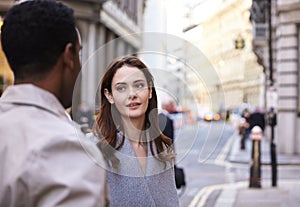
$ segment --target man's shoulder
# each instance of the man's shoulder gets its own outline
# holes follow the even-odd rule
[[[17,180],[22,180],[22,184],[27,188],[28,192],[23,192],[24,196],[34,200],[49,187],[57,186],[63,191],[75,194],[79,189],[89,194],[86,195],[100,196],[99,192],[104,193],[105,173],[105,164],[102,155],[95,145],[87,140],[83,137],[72,137],[61,132],[61,136],[48,136],[38,140],[31,139],[32,143],[29,144],[30,146],[18,155],[18,161],[3,169],[6,173],[2,172],[8,182],[2,187],[6,187],[10,186],[14,194],[19,192]],[[10,154],[7,153],[0,150],[0,154],[5,153],[5,158],[13,159],[14,153],[13,149],[10,147]],[[58,195],[63,192],[56,191],[53,187],[52,191]],[[12,168],[16,170],[13,174],[8,173]],[[92,186],[92,188],[87,189],[87,186]]]

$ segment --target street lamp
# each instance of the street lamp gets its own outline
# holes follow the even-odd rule
[[[272,43],[272,0],[268,0],[268,17],[269,33],[269,43],[268,41],[269,45],[269,74],[270,86],[273,86],[274,82],[273,84],[273,60]]]
[[[274,141],[274,128],[276,124],[276,114],[273,108],[270,109],[271,119],[271,141],[270,146],[271,158],[272,178],[272,185],[273,187],[277,186],[277,162],[276,149],[276,145]],[[272,41],[272,0],[268,0],[268,14],[269,34],[269,72],[270,86],[272,87],[274,83],[273,78],[273,60]]]
[[[273,74],[273,60],[272,39],[272,0],[253,0],[251,9],[251,13],[250,20],[256,24],[267,24],[269,29],[268,38],[268,42],[269,64],[269,71],[268,77],[270,82],[269,87],[273,87],[274,83]],[[272,187],[277,186],[277,166],[276,149],[276,145],[274,142],[274,128],[276,124],[276,114],[274,108],[270,108],[268,116],[269,120],[269,124],[271,127],[271,137],[270,150],[272,173]]]
[[[234,43],[235,45],[235,49],[243,49],[245,46],[245,42],[244,38],[240,35],[237,35],[239,36],[235,39]]]

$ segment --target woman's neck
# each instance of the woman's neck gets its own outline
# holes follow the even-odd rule
[[[136,142],[140,142],[142,138],[143,140],[144,138],[144,121],[131,119],[126,119],[128,120],[123,120],[123,122],[124,132],[129,139],[131,141]]]

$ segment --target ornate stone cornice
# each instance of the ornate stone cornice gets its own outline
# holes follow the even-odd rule
[[[277,4],[276,11],[277,12],[284,12],[289,11],[289,12],[293,10],[299,10],[300,8],[300,3],[288,3],[286,4]]]

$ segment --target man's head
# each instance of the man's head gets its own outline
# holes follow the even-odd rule
[[[162,102],[162,109],[166,110],[168,113],[173,113],[174,111],[174,103],[173,99],[172,99],[168,97],[169,98],[165,98]]]
[[[56,62],[58,58],[63,52],[67,43],[76,44],[77,36],[75,28],[75,19],[73,15],[73,10],[60,3],[50,0],[30,0],[14,6],[8,13],[5,18],[1,33],[2,47],[15,76],[15,80],[20,80],[25,79],[29,76],[37,75],[37,77],[42,76],[50,70]]]
[[[58,73],[61,73],[59,77],[51,75],[53,82],[60,82],[56,79],[63,79],[59,81],[65,83],[58,87],[66,87],[58,89],[64,94],[55,94],[64,105],[69,105],[69,100],[62,100],[61,96],[66,96],[70,99],[69,93],[72,93],[76,78],[80,69],[80,65],[78,60],[80,47],[79,35],[75,26],[75,19],[73,10],[64,5],[53,0],[29,0],[16,5],[9,11],[5,17],[1,32],[2,47],[13,72],[17,83],[42,81],[48,78],[50,73],[54,71],[54,67]],[[65,69],[74,70],[66,72]]]

